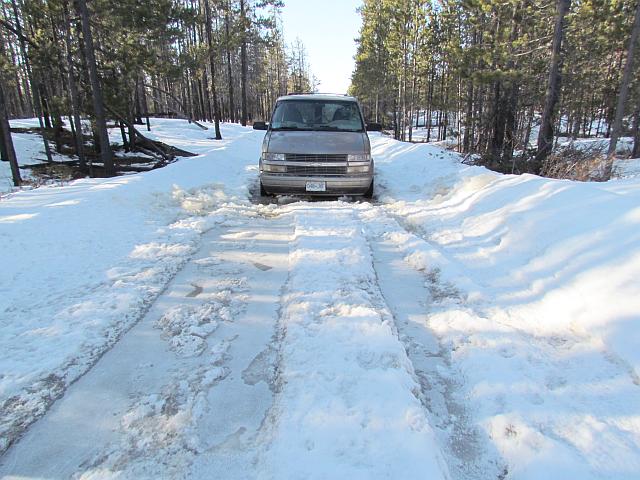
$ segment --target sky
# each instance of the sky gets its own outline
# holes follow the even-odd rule
[[[282,11],[283,26],[285,38],[288,45],[294,42],[297,36],[301,39],[306,49],[312,73],[321,81],[317,91],[327,93],[346,93],[354,67],[354,56],[356,52],[355,38],[358,36],[361,20],[356,10],[361,5],[363,0],[284,0],[285,5]]]

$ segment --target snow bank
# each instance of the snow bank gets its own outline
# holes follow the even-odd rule
[[[383,188],[381,197],[394,221],[385,221],[386,236],[405,252],[405,262],[424,273],[434,303],[428,324],[452,357],[467,383],[467,393],[477,412],[476,416],[500,451],[514,478],[637,478],[640,467],[640,354],[637,348],[640,340],[640,180],[636,178],[597,184],[544,179],[532,175],[502,176],[479,168],[460,165],[454,155],[429,146],[406,146],[381,137],[373,139],[373,151]]]

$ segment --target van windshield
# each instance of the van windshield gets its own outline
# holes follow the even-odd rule
[[[360,132],[365,131],[357,103],[350,101],[328,100],[286,100],[278,103],[273,114],[271,125],[271,130],[301,130],[324,131],[341,131]]]

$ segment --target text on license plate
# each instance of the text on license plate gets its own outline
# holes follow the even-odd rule
[[[322,192],[326,191],[326,182],[324,182],[320,181],[320,182],[319,182],[310,181],[306,182],[306,191],[313,192]]]

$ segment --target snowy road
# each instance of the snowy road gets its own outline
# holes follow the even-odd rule
[[[127,478],[192,476],[202,478],[330,478],[339,472],[357,478],[419,477],[446,478],[446,465],[429,424],[414,369],[397,335],[394,319],[378,286],[370,245],[356,213],[367,205],[313,203],[273,208],[238,208],[237,215],[217,224],[203,235],[201,248],[157,299],[144,318],[113,347],[3,458],[0,475],[32,478],[96,478],[117,473]]]
[[[158,138],[202,154],[153,173],[111,181],[99,180],[16,195],[0,205],[0,236],[27,253],[10,263],[4,279],[17,287],[6,291],[0,357],[1,446],[8,446],[0,461],[0,478],[227,478],[482,479],[591,478],[632,479],[640,476],[640,357],[635,349],[640,325],[640,250],[639,181],[634,179],[592,185],[499,175],[459,164],[456,156],[433,146],[402,144],[380,136],[373,136],[379,198],[375,204],[344,201],[305,202],[286,199],[264,205],[251,200],[260,133],[226,125],[223,144],[177,122],[158,121]],[[58,232],[72,229],[64,244],[30,237],[31,231]],[[57,400],[38,386],[54,375],[63,396]],[[51,287],[51,294],[30,305],[18,289],[33,292]],[[85,203],[102,212],[100,219],[83,215]],[[28,261],[37,261],[46,274],[31,273]],[[58,257],[68,250],[78,253],[73,260]],[[84,277],[72,273],[81,267],[91,273]],[[45,243],[50,258],[37,255]],[[73,230],[78,217],[86,228]],[[576,221],[565,221],[568,207]]]
[[[160,477],[178,475],[192,462],[195,453],[217,451],[223,460],[207,469],[208,475],[246,466],[242,444],[255,435],[272,400],[275,355],[269,355],[275,330],[280,289],[287,277],[290,225],[249,216],[249,220],[226,220],[204,233],[200,249],[155,302],[145,317],[75,385],[3,460],[3,472],[25,477],[68,478],[76,475],[88,478],[110,470],[116,471],[125,466],[128,477]],[[224,445],[232,442],[237,435],[239,440],[230,451]],[[237,478],[247,478],[239,471]]]

